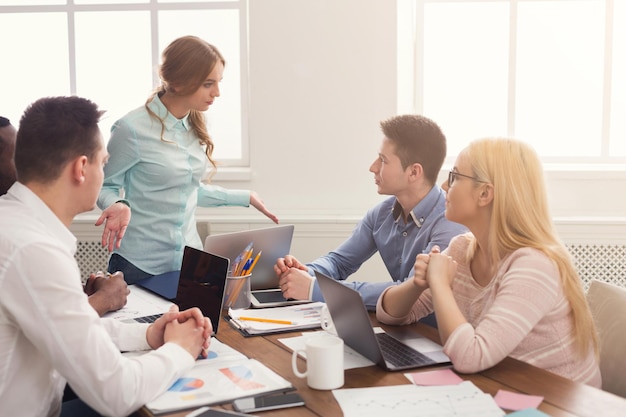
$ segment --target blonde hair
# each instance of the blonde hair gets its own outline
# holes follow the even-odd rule
[[[499,249],[492,251],[492,263],[496,266],[505,255],[520,248],[527,247],[534,248],[544,253],[554,261],[559,271],[564,293],[570,304],[574,330],[575,344],[580,354],[586,354],[592,345],[597,356],[598,344],[594,322],[587,302],[581,280],[574,266],[569,253],[558,237],[550,216],[542,165],[535,151],[528,145],[518,140],[501,138],[487,138],[474,141],[463,151],[472,169],[472,174],[479,180],[493,185],[494,189],[493,209],[488,240],[490,247]],[[473,254],[478,243],[474,240],[471,252]]]
[[[164,136],[165,126],[162,119],[149,109],[148,105],[156,95],[161,95],[167,91],[183,96],[193,94],[204,82],[219,61],[225,66],[225,60],[216,47],[196,36],[183,36],[170,43],[162,52],[162,62],[159,68],[159,76],[162,82],[149,97],[145,105],[149,113],[161,122],[161,140],[165,141]],[[216,164],[212,157],[214,145],[206,126],[206,120],[203,113],[192,109],[188,117],[191,128],[198,137],[201,144],[205,146],[205,150],[207,157],[214,168]]]

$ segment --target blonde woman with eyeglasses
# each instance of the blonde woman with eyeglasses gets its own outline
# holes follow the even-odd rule
[[[443,187],[446,193],[446,219],[465,225],[471,232],[454,238],[443,254],[436,248],[429,253],[416,256],[414,276],[403,283],[382,293],[377,305],[377,318],[384,323],[399,325],[412,323],[435,311],[441,341],[456,370],[463,373],[475,373],[491,367],[509,356],[578,382],[600,388],[601,379],[597,358],[596,332],[580,278],[565,247],[559,239],[553,225],[549,211],[541,162],[532,148],[521,141],[501,138],[475,140],[461,152]]]

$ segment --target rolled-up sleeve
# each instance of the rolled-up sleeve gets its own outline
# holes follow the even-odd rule
[[[233,206],[248,207],[250,204],[250,196],[251,192],[249,190],[229,189],[215,185],[209,184],[201,184],[198,193],[198,205],[202,207],[229,206]]]

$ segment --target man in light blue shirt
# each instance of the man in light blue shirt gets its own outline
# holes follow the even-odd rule
[[[392,196],[372,208],[358,224],[349,238],[333,251],[305,265],[291,255],[278,259],[275,267],[283,294],[287,298],[323,301],[322,293],[314,277],[314,270],[338,280],[344,281],[375,253],[379,253],[392,279],[384,282],[344,282],[360,293],[368,310],[374,311],[379,296],[385,288],[399,283],[412,276],[416,256],[421,253],[429,253],[434,244],[445,249],[451,238],[466,231],[465,226],[445,220],[446,194],[435,182],[446,155],[446,139],[439,127],[430,119],[416,115],[402,115],[380,122],[384,136],[378,158],[372,163],[370,170],[374,175],[379,194]]]

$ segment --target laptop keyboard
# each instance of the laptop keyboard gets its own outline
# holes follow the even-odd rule
[[[385,333],[375,333],[382,351],[384,352],[384,358],[393,365],[399,367],[405,366],[434,364],[436,362],[425,355],[406,345]]]
[[[156,315],[152,315],[134,318],[134,320],[140,323],[152,323],[162,316],[162,314],[154,314]]]

